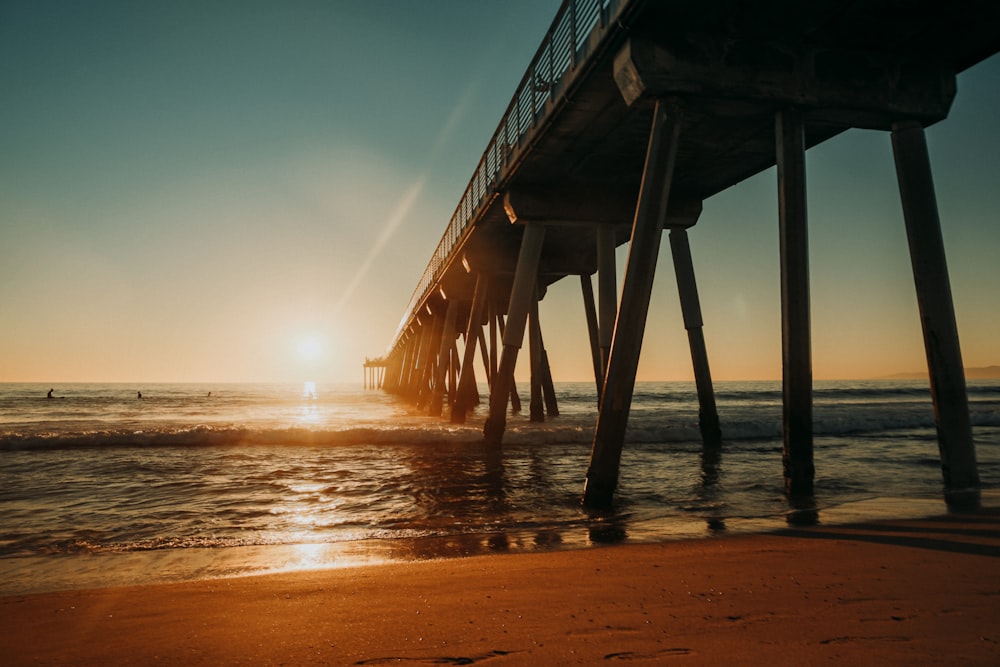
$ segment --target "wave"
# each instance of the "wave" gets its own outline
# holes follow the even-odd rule
[[[476,444],[482,442],[481,419],[461,426],[421,419],[412,425],[395,423],[381,427],[368,426],[337,429],[307,428],[265,428],[242,426],[147,426],[141,429],[117,429],[56,433],[0,433],[0,451],[138,447],[143,448],[174,447],[291,446],[419,446],[453,444]],[[855,406],[842,406],[828,410],[816,409],[813,433],[825,436],[874,434],[911,429],[934,429],[933,414],[927,409],[911,410],[859,409]],[[510,445],[583,444],[592,442],[595,416],[568,415],[536,425],[519,418],[508,423],[503,442]],[[696,415],[649,412],[629,422],[626,441],[637,443],[667,443],[700,442],[701,437]],[[782,428],[780,411],[758,410],[720,416],[724,440],[735,441],[781,438]],[[1000,410],[972,410],[973,427],[1000,427]]]

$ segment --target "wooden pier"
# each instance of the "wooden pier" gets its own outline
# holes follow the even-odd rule
[[[955,75],[1000,50],[1000,3],[984,0],[896,3],[872,0],[738,2],[715,0],[566,0],[507,109],[441,239],[383,358],[366,361],[366,386],[378,386],[459,423],[480,399],[474,369],[478,353],[490,391],[484,438],[491,447],[501,447],[508,409],[522,409],[513,377],[519,357],[530,363],[530,416],[536,421],[559,412],[537,311],[549,285],[569,276],[579,276],[599,397],[598,416],[583,498],[591,508],[612,504],[662,233],[667,230],[695,375],[705,447],[720,447],[725,426],[719,424],[687,230],[697,223],[704,200],[776,164],[781,275],[785,490],[794,506],[808,506],[813,493],[812,381],[805,150],[853,127],[891,132],[928,362],[947,502],[958,507],[978,504],[979,481],[967,405],[965,379],[923,128],[946,118],[956,92]],[[616,284],[615,247],[630,244],[622,286]]]

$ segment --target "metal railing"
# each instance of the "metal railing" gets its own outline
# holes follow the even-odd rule
[[[590,56],[591,45],[597,43],[615,12],[627,0],[565,0],[530,64],[487,147],[426,268],[416,287],[387,351],[391,351],[419,305],[437,282],[452,252],[463,237],[469,226],[491,202],[509,167],[514,164],[526,136],[542,121],[552,108],[549,102],[556,99],[563,90],[568,74],[573,71]]]

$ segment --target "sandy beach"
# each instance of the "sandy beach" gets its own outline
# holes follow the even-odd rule
[[[0,641],[5,664],[415,664],[597,664],[614,660],[635,664],[940,664],[991,665],[1000,657],[1000,512],[994,509],[958,516],[788,530],[773,534],[525,554],[485,556],[125,588],[58,592],[4,597]]]

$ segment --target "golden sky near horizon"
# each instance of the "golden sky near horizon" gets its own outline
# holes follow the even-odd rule
[[[121,2],[5,3],[0,10],[0,314],[0,381],[361,381],[363,359],[383,353],[477,162],[559,5],[555,0],[488,3],[349,2],[222,2],[176,6]],[[885,133],[850,131],[807,153],[815,379],[877,377],[926,367],[889,138]],[[927,130],[965,365],[1000,364],[1000,117],[1000,58],[994,57],[959,77],[959,93],[949,119]],[[772,168],[709,200],[690,235],[713,377],[718,380],[781,378],[776,175]],[[660,258],[639,373],[639,380],[690,379],[691,363],[666,246]],[[544,334],[556,381],[593,379],[578,281],[565,280],[552,287],[540,307]],[[623,271],[627,247],[617,253]]]

